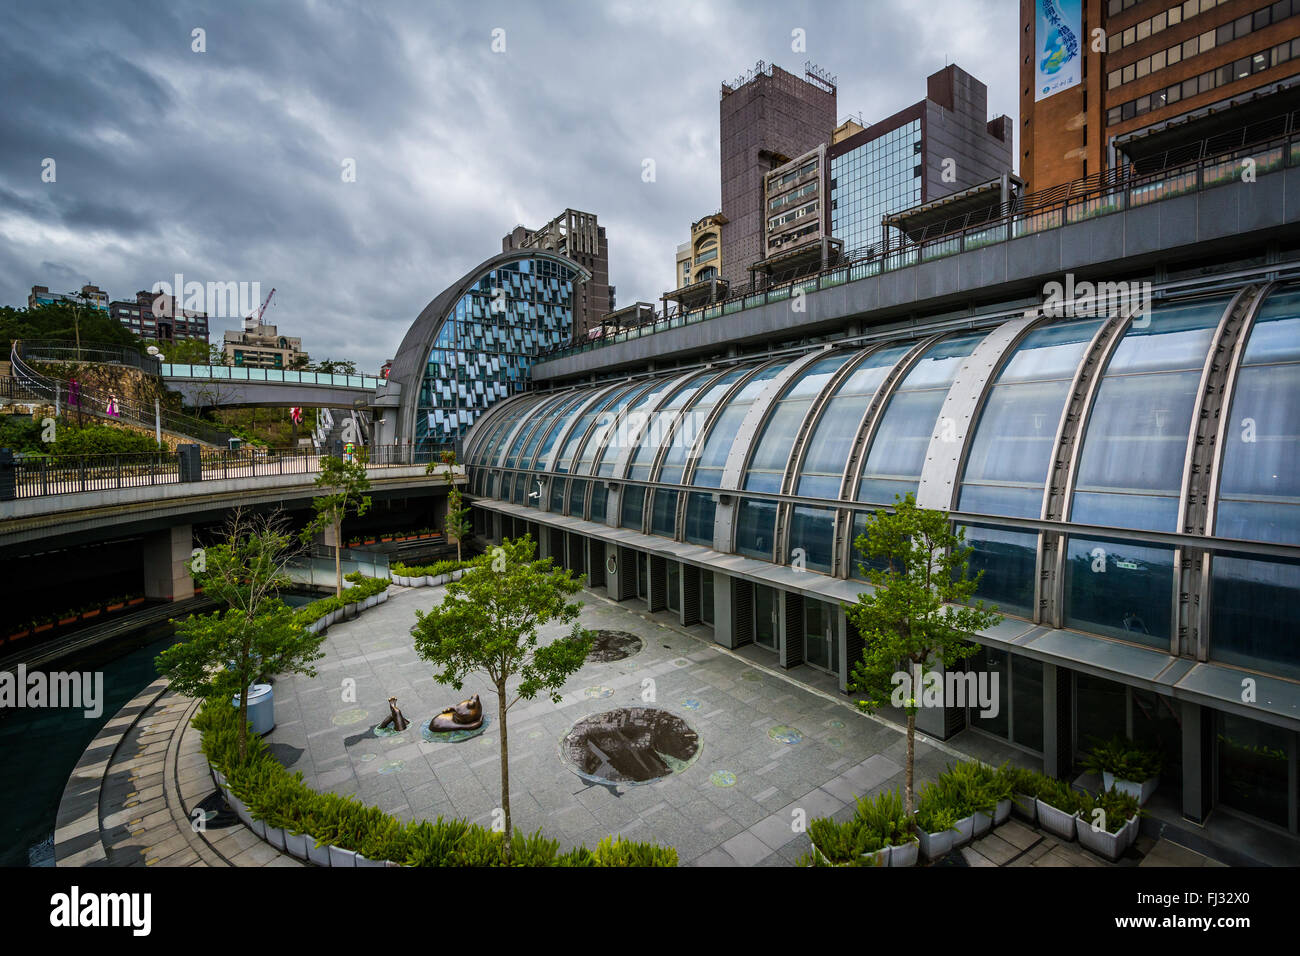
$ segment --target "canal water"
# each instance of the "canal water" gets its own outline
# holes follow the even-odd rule
[[[52,708],[32,709],[0,709],[0,866],[53,866],[53,834],[59,802],[68,778],[89,743],[111,717],[158,676],[153,662],[158,654],[177,641],[173,625],[165,623],[138,631],[109,643],[86,649],[53,663],[47,670],[63,672],[103,672],[103,710],[96,718],[86,718],[83,709]],[[317,598],[318,594],[282,593],[285,602],[297,607]]]

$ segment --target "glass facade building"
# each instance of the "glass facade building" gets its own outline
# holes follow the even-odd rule
[[[845,252],[864,252],[871,248],[879,248],[883,240],[881,218],[922,203],[923,168],[921,119],[917,118],[830,159],[831,235],[843,241]]]
[[[658,606],[709,626],[726,646],[749,643],[776,654],[781,666],[804,665],[839,676],[842,690],[861,644],[838,606],[865,587],[852,541],[869,513],[910,492],[922,506],[952,511],[972,549],[972,571],[984,572],[976,596],[1005,614],[970,667],[1000,674],[998,713],[963,715],[962,724],[1036,754],[1061,753],[1066,770],[1093,738],[1121,732],[1160,748],[1176,777],[1184,755],[1185,701],[1133,675],[1176,673],[1202,688],[1224,680],[1223,711],[1207,708],[1201,734],[1233,766],[1300,750],[1298,734],[1246,716],[1232,706],[1242,674],[1269,685],[1275,700],[1300,699],[1300,643],[1288,610],[1300,589],[1300,556],[1269,547],[1300,542],[1300,284],[1242,285],[1223,291],[1158,298],[1147,314],[1065,318],[1015,313],[1000,323],[759,358],[517,396],[493,409],[467,439],[466,459],[481,532],[490,538],[532,533],[568,565],[577,546],[594,585],[606,584],[617,599],[673,593]],[[1294,831],[1297,798],[1234,786],[1218,788],[1221,799]],[[1047,731],[1061,707],[1069,713],[1069,737]],[[1266,783],[1280,772],[1271,765],[1251,772]],[[615,584],[621,565],[636,581]],[[1222,395],[1222,415],[1205,411]]]
[[[425,460],[442,448],[458,443],[488,407],[525,390],[533,357],[541,351],[570,342],[573,333],[575,285],[588,277],[581,267],[560,256],[535,250],[520,250],[490,259],[432,302],[413,325],[401,347],[389,379],[401,385],[400,431],[395,440],[412,444],[416,460]]]

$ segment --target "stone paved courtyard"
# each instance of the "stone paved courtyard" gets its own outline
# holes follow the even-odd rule
[[[673,845],[684,865],[790,865],[809,848],[807,838],[792,829],[793,809],[844,819],[851,815],[855,797],[902,785],[905,738],[898,727],[859,714],[846,698],[798,684],[776,668],[713,645],[704,629],[692,634],[630,602],[620,605],[584,590],[582,626],[627,631],[642,638],[643,650],[621,661],[587,664],[566,683],[562,702],[520,701],[510,710],[508,722],[513,824],[527,833],[540,828],[565,848],[614,834]],[[416,657],[409,632],[417,609],[427,610],[443,598],[444,588],[392,588],[388,602],[330,628],[316,678],[286,677],[275,683],[277,728],[267,739],[277,757],[314,787],[356,797],[406,820],[452,815],[489,826],[500,798],[496,694],[484,678],[470,677],[461,692],[433,681],[431,667]],[[701,752],[683,770],[653,782],[631,785],[588,784],[560,760],[559,741],[584,716],[630,706],[658,706],[684,719],[698,734]],[[434,713],[478,692],[490,721],[482,735],[455,743],[426,741],[420,728]],[[943,744],[917,742],[917,786],[939,774],[958,753]],[[412,727],[397,736],[377,737],[373,728],[388,715],[387,698],[395,695]],[[1006,862],[971,858],[968,865]],[[344,691],[355,681],[355,702]]]

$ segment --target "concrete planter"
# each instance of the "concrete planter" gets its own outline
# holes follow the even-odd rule
[[[974,833],[974,815],[959,819],[953,827],[957,834],[953,842],[953,847],[959,847],[964,845],[972,840]]]
[[[439,582],[432,576],[427,575],[422,578],[424,586],[434,586]]]
[[[309,861],[317,865],[327,867],[331,865],[330,852],[331,848],[327,845],[322,846],[318,846],[312,836],[306,837],[308,857]]]
[[[890,863],[891,847],[886,847],[872,853],[861,854],[864,866],[883,867],[888,867]]]
[[[458,581],[462,578],[464,571],[462,568],[453,572],[451,576],[452,580]]]
[[[993,828],[994,817],[987,813],[980,811],[976,811],[973,815],[973,836],[976,838],[986,835]]]
[[[1154,777],[1140,782],[1118,779],[1111,772],[1103,772],[1103,785],[1106,790],[1114,789],[1132,796],[1138,800],[1140,806],[1145,804],[1155,792],[1159,782],[1159,777]]]
[[[385,860],[372,860],[359,853],[355,853],[355,866],[359,868],[362,867],[386,867],[390,863]]]
[[[889,846],[889,861],[888,865],[892,868],[901,867],[911,867],[916,865],[919,853],[919,843],[915,841],[910,841],[900,846]]]
[[[1083,847],[1114,863],[1128,849],[1130,827],[1137,818],[1133,817],[1116,833],[1095,828],[1081,817],[1077,822],[1077,839]]]
[[[213,780],[218,789],[224,789],[226,782],[226,777],[219,771],[214,766],[211,770]]]
[[[934,861],[947,855],[952,849],[959,834],[956,829],[951,828],[937,833],[928,833],[923,830],[918,832],[919,848],[921,853],[927,861]]]
[[[1074,841],[1076,834],[1076,822],[1079,818],[1078,810],[1069,815],[1038,798],[1036,802],[1039,822],[1042,828],[1066,841]]]
[[[1011,797],[998,801],[994,812],[993,823],[994,826],[1000,826],[1008,820],[1012,811],[1012,802]]]
[[[1036,798],[1022,793],[1015,793],[1011,800],[1012,808],[1016,815],[1032,824],[1036,823],[1038,819]]]
[[[268,843],[277,850],[284,851],[286,848],[285,831],[278,827],[265,825],[265,838]]]
[[[235,813],[238,819],[246,826],[251,827],[253,822],[250,814],[245,804],[231,793],[229,790],[225,790],[226,800],[228,804]]]
[[[308,845],[311,838],[304,834],[294,834],[284,830],[284,850],[294,857],[305,861],[309,859],[308,850]]]
[[[356,860],[357,855],[355,851],[343,849],[332,845],[328,847],[329,866],[334,867],[354,868],[357,865]]]
[[[378,603],[382,604],[386,602],[388,598],[388,594],[387,589],[378,595]]]

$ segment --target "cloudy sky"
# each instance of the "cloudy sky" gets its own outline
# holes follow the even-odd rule
[[[639,2],[240,2],[8,3],[0,48],[0,304],[22,306],[33,283],[63,292],[91,282],[122,299],[182,272],[187,281],[261,283],[262,294],[278,289],[266,320],[301,338],[313,358],[352,358],[369,371],[391,356],[412,319],[444,287],[500,248],[500,238],[519,222],[536,228],[567,207],[596,212],[606,229],[619,304],[656,299],[672,283],[675,246],[687,238],[690,221],[719,207],[718,86],[763,60],[800,74],[807,58],[838,78],[838,113],[876,121],[924,97],[926,76],[953,61],[989,84],[989,115],[1016,114],[1017,0],[869,0],[803,3],[646,0]],[[239,319],[214,319],[214,342]],[[795,29],[805,30],[806,52],[791,51]],[[655,182],[642,182],[646,158],[655,160]],[[54,183],[41,178],[45,159],[54,159]],[[347,160],[355,161],[355,182],[343,181]],[[202,29],[205,52],[195,52],[194,30]]]

